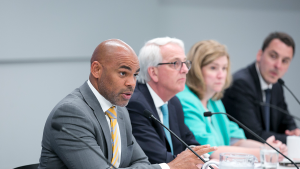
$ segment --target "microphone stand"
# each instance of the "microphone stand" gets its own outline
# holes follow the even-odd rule
[[[192,149],[181,139],[172,131],[157,119],[151,114],[153,113],[151,113],[147,110],[145,110],[144,113],[145,116],[149,118],[151,118],[158,122],[160,124],[166,129],[173,135],[181,142],[191,151],[202,161],[205,163],[207,162]],[[213,167],[209,166],[211,169],[213,169]]]
[[[247,127],[236,119],[230,115],[226,113],[218,112],[217,113],[205,112],[204,115],[205,117],[210,116],[214,114],[220,114],[227,115],[229,117],[241,126],[242,126],[242,128],[246,130],[262,142],[266,144],[276,151],[280,154],[287,159],[296,166],[297,169],[299,169],[298,167],[293,161],[283,154],[278,150],[265,141],[264,139],[259,136]]]
[[[287,89],[292,95],[298,103],[299,105],[300,103],[300,102],[290,89],[287,87],[282,79],[278,79],[278,83],[279,83]]]
[[[254,102],[262,106],[267,106],[277,110],[280,112],[290,116],[300,121],[300,118],[296,116],[290,114],[285,110],[279,107],[268,103],[262,102]]]

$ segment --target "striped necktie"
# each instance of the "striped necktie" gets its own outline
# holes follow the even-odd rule
[[[112,145],[113,157],[111,161],[111,163],[115,166],[116,162],[117,163],[119,155],[118,147],[118,143],[119,139],[118,136],[117,119],[117,114],[115,110],[115,106],[114,106],[110,108],[106,111],[107,116],[110,118],[111,132]]]

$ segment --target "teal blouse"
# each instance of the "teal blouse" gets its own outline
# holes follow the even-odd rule
[[[193,133],[197,141],[202,145],[209,144],[212,146],[222,146],[226,145],[226,146],[230,145],[230,138],[236,138],[244,139],[246,138],[243,130],[234,122],[230,121],[226,115],[218,114],[211,116],[211,123],[208,118],[203,115],[206,110],[199,99],[196,94],[191,91],[188,86],[185,86],[185,89],[181,92],[177,94],[177,98],[178,97],[182,105],[184,113],[184,121],[185,123]],[[221,100],[214,101],[210,99],[207,105],[208,110],[212,112],[226,112],[223,104]]]

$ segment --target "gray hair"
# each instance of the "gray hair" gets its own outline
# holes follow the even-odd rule
[[[157,38],[150,40],[147,42],[145,44],[141,49],[138,56],[140,67],[140,72],[137,78],[137,81],[140,83],[145,83],[149,81],[150,81],[150,77],[148,73],[148,68],[157,66],[161,61],[162,63],[162,57],[160,49],[160,47],[169,43],[177,44],[178,45],[184,50],[184,45],[183,41],[179,40],[179,39],[167,37],[162,37],[164,38]]]

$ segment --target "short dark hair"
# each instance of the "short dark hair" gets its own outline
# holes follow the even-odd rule
[[[263,43],[262,50],[263,51],[269,46],[270,42],[274,39],[278,39],[284,43],[288,46],[292,47],[293,51],[293,56],[295,53],[295,43],[292,37],[289,35],[283,32],[274,32],[270,34],[268,35],[270,36],[267,36]]]

